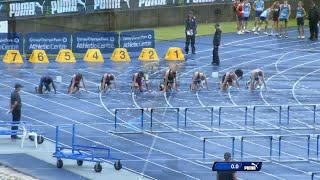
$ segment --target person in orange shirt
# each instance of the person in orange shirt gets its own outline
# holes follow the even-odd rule
[[[244,11],[243,13],[244,8],[243,10],[244,5],[243,0],[240,0],[239,4],[238,5],[236,10],[237,14],[238,22],[239,22],[239,26],[237,30],[237,34],[242,35],[240,34],[244,34],[243,27],[244,22],[243,19],[243,15]]]

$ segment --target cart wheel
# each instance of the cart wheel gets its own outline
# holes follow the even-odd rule
[[[60,159],[58,159],[57,162],[57,168],[62,168],[63,166],[63,161]]]
[[[94,168],[95,172],[101,172],[102,171],[102,167],[100,163],[98,163],[94,165]]]
[[[37,136],[37,142],[38,144],[42,144],[44,141],[44,137],[42,136]]]
[[[83,160],[77,160],[77,164],[78,166],[82,166],[83,164]]]
[[[117,171],[118,170],[122,169],[122,165],[120,161],[121,160],[119,160],[114,163],[114,167]]]

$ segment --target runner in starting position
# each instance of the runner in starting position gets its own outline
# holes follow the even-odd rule
[[[50,84],[54,90],[55,95],[56,93],[56,88],[54,84],[53,79],[49,76],[42,76],[40,80],[39,86],[37,87],[35,87],[35,89],[36,93],[43,94],[45,92],[51,92],[51,91]],[[43,88],[44,86],[44,90]]]

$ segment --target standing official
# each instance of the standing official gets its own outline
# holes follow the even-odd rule
[[[191,46],[192,54],[195,54],[195,37],[197,33],[197,24],[195,16],[194,16],[192,11],[190,11],[185,22],[185,30],[186,38],[185,49],[185,53],[188,54],[189,52],[189,45],[191,41]]]
[[[312,41],[314,41],[318,40],[318,22],[320,18],[319,15],[320,17],[319,12],[319,10],[315,3],[312,0],[311,10],[310,8],[309,15],[309,22],[310,34],[310,38],[308,38]]]
[[[221,36],[222,30],[221,32],[220,25],[218,24],[216,24],[215,27],[216,30],[214,35],[213,42],[213,57],[212,64],[214,65],[218,65],[218,66],[220,65],[219,52],[218,52],[221,40]]]
[[[20,95],[19,93],[22,87],[23,87],[22,85],[17,83],[16,85],[15,83],[15,88],[14,92],[11,93],[10,106],[10,111],[12,114],[12,120],[13,124],[18,124],[20,123],[21,113],[21,109],[22,105]],[[19,139],[19,138],[16,134],[12,134],[11,137],[11,139]],[[18,126],[13,126],[12,125],[11,130],[18,130]]]

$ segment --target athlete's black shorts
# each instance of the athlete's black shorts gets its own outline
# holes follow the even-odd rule
[[[298,19],[297,17],[297,25],[300,26],[304,26],[304,18],[303,17],[299,17]]]
[[[109,86],[111,85],[111,81],[110,80],[106,80],[105,83],[108,87]],[[103,83],[103,78],[102,76],[101,83]]]

